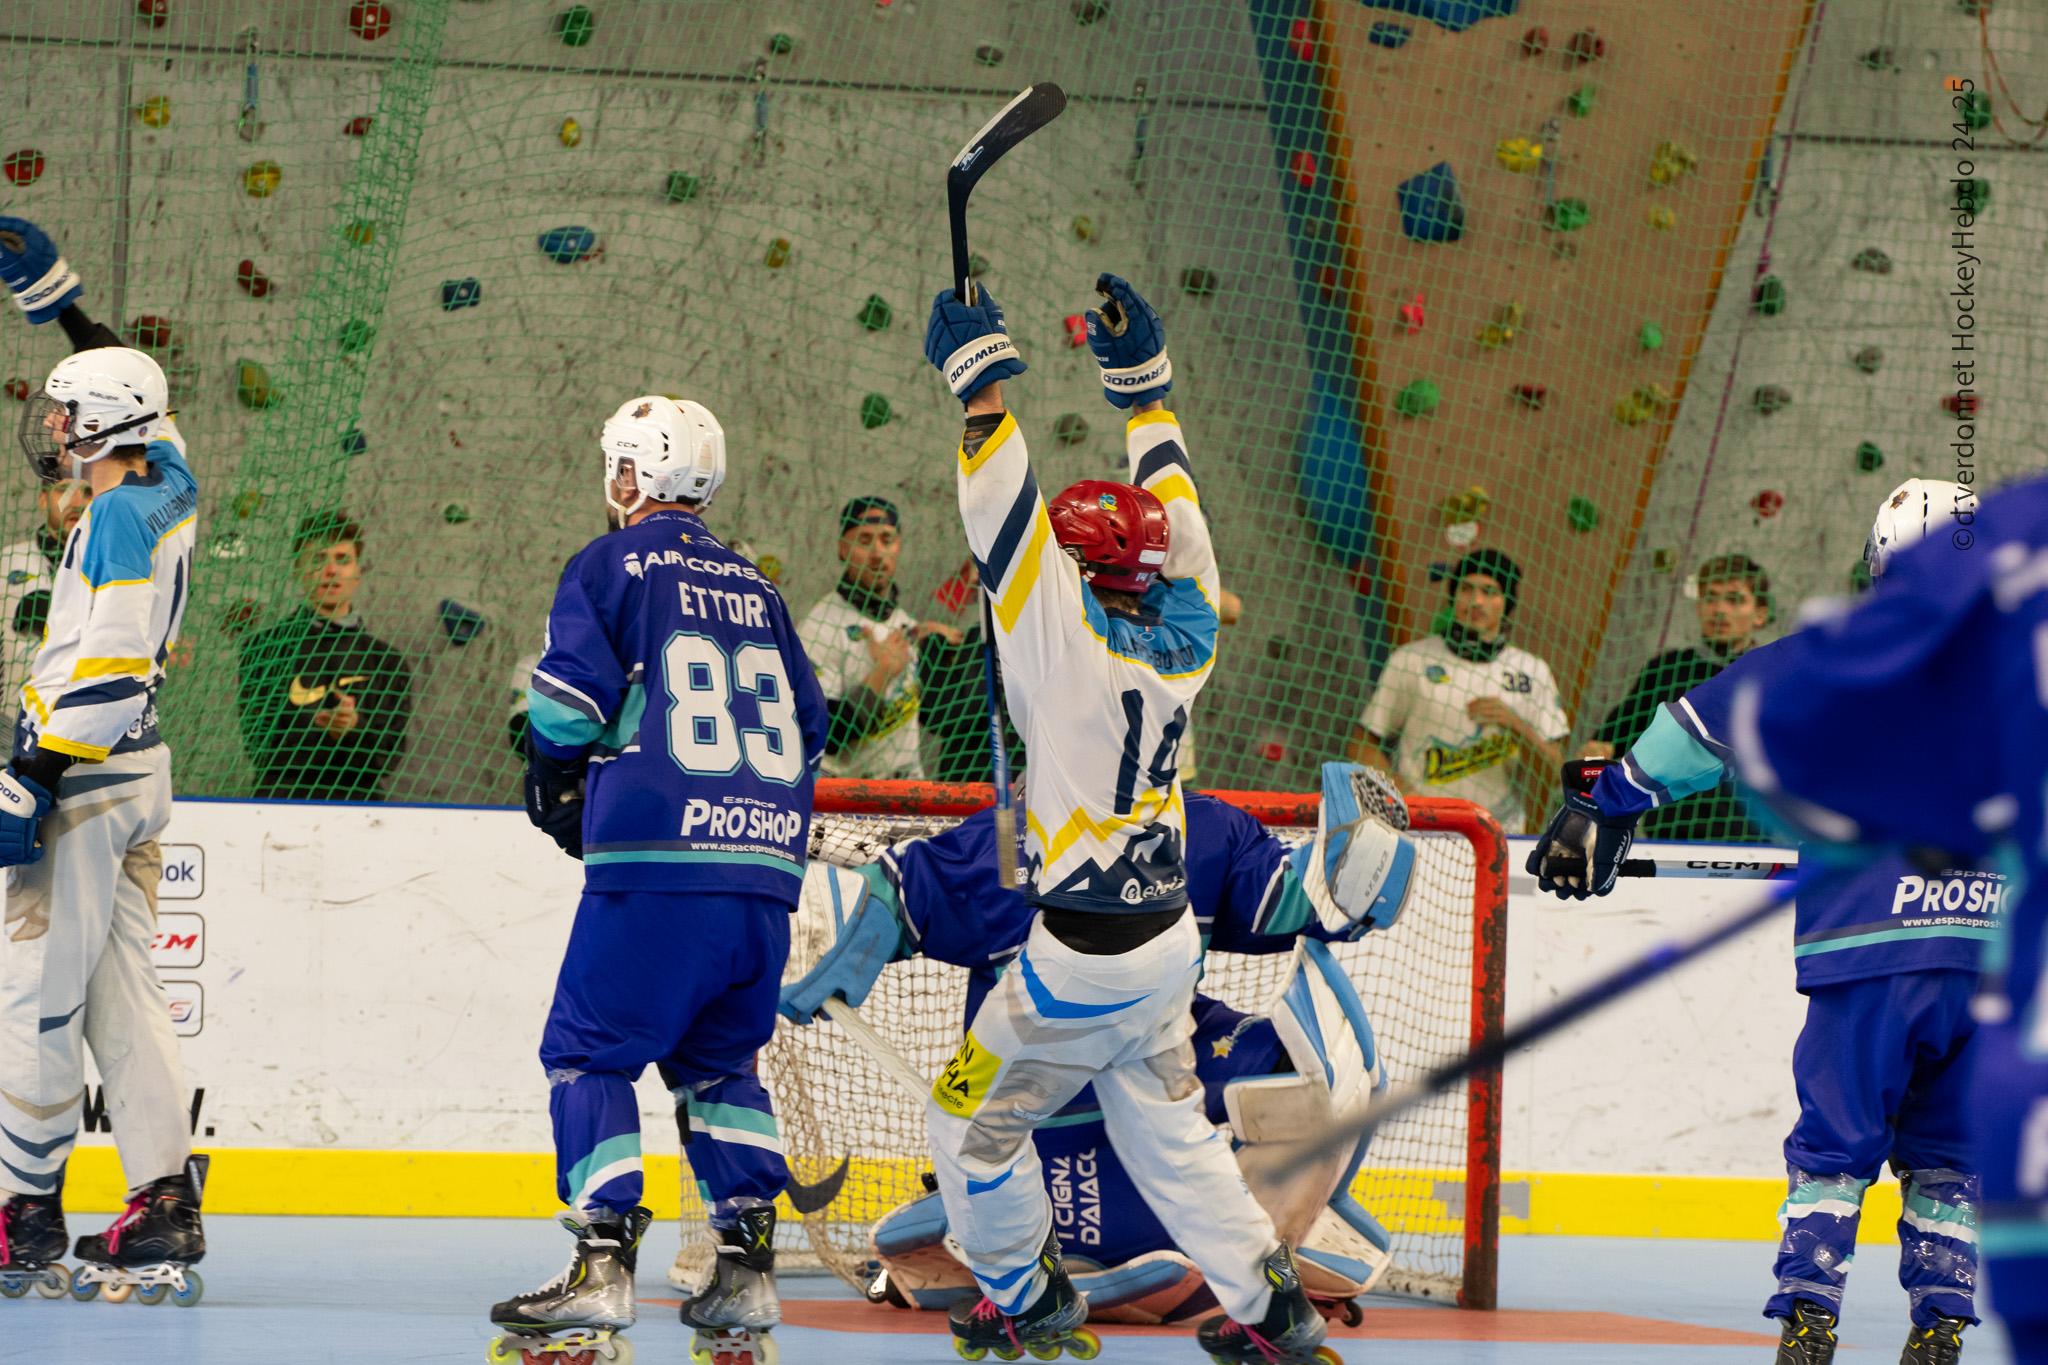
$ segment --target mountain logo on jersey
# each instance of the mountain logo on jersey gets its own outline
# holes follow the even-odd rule
[[[1429,664],[1425,670],[1425,679],[1433,684],[1441,684],[1447,681],[1449,677],[1448,671],[1440,664]]]

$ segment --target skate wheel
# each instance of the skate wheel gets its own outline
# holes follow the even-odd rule
[[[180,1307],[190,1307],[196,1305],[204,1295],[204,1282],[198,1271],[187,1268],[183,1273],[185,1283],[183,1288],[175,1288],[171,1291],[173,1302]]]
[[[1075,1331],[1066,1343],[1066,1349],[1075,1359],[1084,1361],[1093,1360],[1101,1353],[1101,1340],[1098,1335],[1089,1330],[1082,1328]]]
[[[994,1348],[994,1353],[999,1360],[1008,1361],[1016,1361],[1022,1358],[1024,1352],[1016,1346],[1002,1345]]]
[[[610,1360],[613,1365],[633,1365],[634,1351],[631,1342],[622,1337],[613,1336],[608,1343],[608,1350],[600,1353]]]
[[[61,1265],[52,1265],[46,1269],[44,1277],[37,1282],[35,1287],[40,1296],[47,1299],[57,1299],[65,1297],[70,1292],[71,1280],[69,1269]]]
[[[82,1302],[92,1301],[98,1297],[100,1292],[100,1285],[97,1281],[74,1277],[68,1291],[74,1300]]]
[[[10,1300],[22,1298],[28,1293],[29,1283],[26,1279],[10,1277],[0,1280],[0,1296]]]
[[[1314,1354],[1314,1359],[1317,1365],[1343,1365],[1342,1358],[1335,1350],[1325,1344],[1317,1348]]]
[[[1362,1307],[1354,1300],[1344,1300],[1341,1309],[1344,1324],[1348,1327],[1356,1327],[1362,1324],[1365,1316]]]
[[[134,1286],[128,1283],[108,1283],[103,1290],[103,1296],[107,1302],[114,1303],[124,1302],[131,1296]]]
[[[171,1286],[167,1284],[149,1284],[135,1287],[134,1298],[143,1305],[154,1306],[159,1304],[170,1294]]]
[[[1028,1343],[1024,1349],[1034,1360],[1047,1361],[1058,1359],[1064,1350],[1058,1342],[1048,1343]]]
[[[961,1339],[955,1337],[953,1344],[957,1355],[964,1360],[971,1362],[981,1361],[987,1354],[985,1348],[966,1345]]]
[[[525,1356],[524,1352],[510,1344],[506,1338],[501,1336],[493,1339],[487,1349],[487,1359],[491,1365],[509,1365]]]

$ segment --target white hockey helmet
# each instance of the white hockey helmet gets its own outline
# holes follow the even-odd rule
[[[606,458],[606,503],[623,519],[651,501],[709,504],[724,481],[726,472],[724,433],[715,416],[700,403],[648,394],[625,402],[604,424],[600,443]],[[621,505],[612,492],[624,465],[631,463],[639,493],[632,505]]]
[[[144,445],[170,432],[168,382],[159,364],[146,353],[125,347],[103,347],[78,352],[57,363],[39,394],[29,400],[19,426],[20,443],[39,479],[47,483],[65,475],[81,477],[81,467],[128,445]],[[72,464],[68,472],[61,464],[67,457]]]
[[[1943,521],[1952,521],[1959,512],[1974,512],[1977,497],[1972,489],[1954,482],[1913,478],[1899,485],[1880,505],[1864,548],[1864,561],[1873,579],[1882,575],[1891,557],[1922,538]]]

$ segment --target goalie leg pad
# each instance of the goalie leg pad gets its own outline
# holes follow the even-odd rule
[[[1386,774],[1358,764],[1331,762],[1322,767],[1322,797],[1315,840],[1295,856],[1302,883],[1324,929],[1351,941],[1374,929],[1387,929],[1397,920],[1409,897],[1415,858],[1414,841],[1405,834],[1408,818],[1405,802]]]
[[[1218,1304],[1197,1267],[1181,1252],[1169,1250],[1150,1253],[1102,1270],[1076,1271],[1071,1275],[1075,1286],[1088,1299],[1089,1321],[1140,1325],[1184,1322],[1215,1310]]]
[[[980,1296],[972,1275],[956,1254],[948,1232],[948,1222],[941,1197],[935,1193],[905,1202],[882,1216],[871,1228],[871,1244],[892,1293],[888,1299],[917,1310],[945,1311],[955,1304]]]

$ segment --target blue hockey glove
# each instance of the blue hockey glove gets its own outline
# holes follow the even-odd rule
[[[54,320],[61,311],[83,295],[80,277],[68,266],[47,234],[29,220],[0,215],[0,280],[5,282],[32,326]]]
[[[581,861],[582,856],[582,823],[585,804],[583,784],[588,760],[582,756],[571,759],[554,758],[542,752],[538,743],[529,744],[529,764],[524,789],[526,811],[532,824],[549,835],[566,854]]]
[[[1601,773],[1614,764],[1608,759],[1575,759],[1563,764],[1564,801],[1526,860],[1525,869],[1537,878],[1538,888],[1563,898],[1581,900],[1610,893],[1632,842],[1633,830],[1642,813],[1604,814],[1591,793]]]
[[[988,290],[977,287],[973,303],[959,303],[951,289],[941,290],[934,300],[925,341],[925,353],[932,364],[938,368],[955,395],[964,403],[986,385],[1023,374],[1026,369],[1007,333],[1002,310]]]
[[[855,1008],[863,1003],[886,964],[910,956],[904,949],[904,931],[893,906],[894,892],[879,869],[866,867],[857,869],[826,868],[832,915],[837,931],[834,942],[813,967],[798,980],[782,988],[779,1011],[793,1022],[807,1026],[818,1015],[826,1000],[836,996]]]
[[[11,769],[0,770],[0,867],[13,867],[40,861],[44,851],[39,835],[40,821],[54,804],[50,791],[37,782]]]
[[[1172,367],[1166,349],[1163,326],[1157,312],[1126,280],[1106,272],[1097,279],[1096,290],[1106,297],[1101,307],[1086,314],[1087,340],[1101,370],[1107,401],[1119,409],[1165,397],[1172,387]]]

